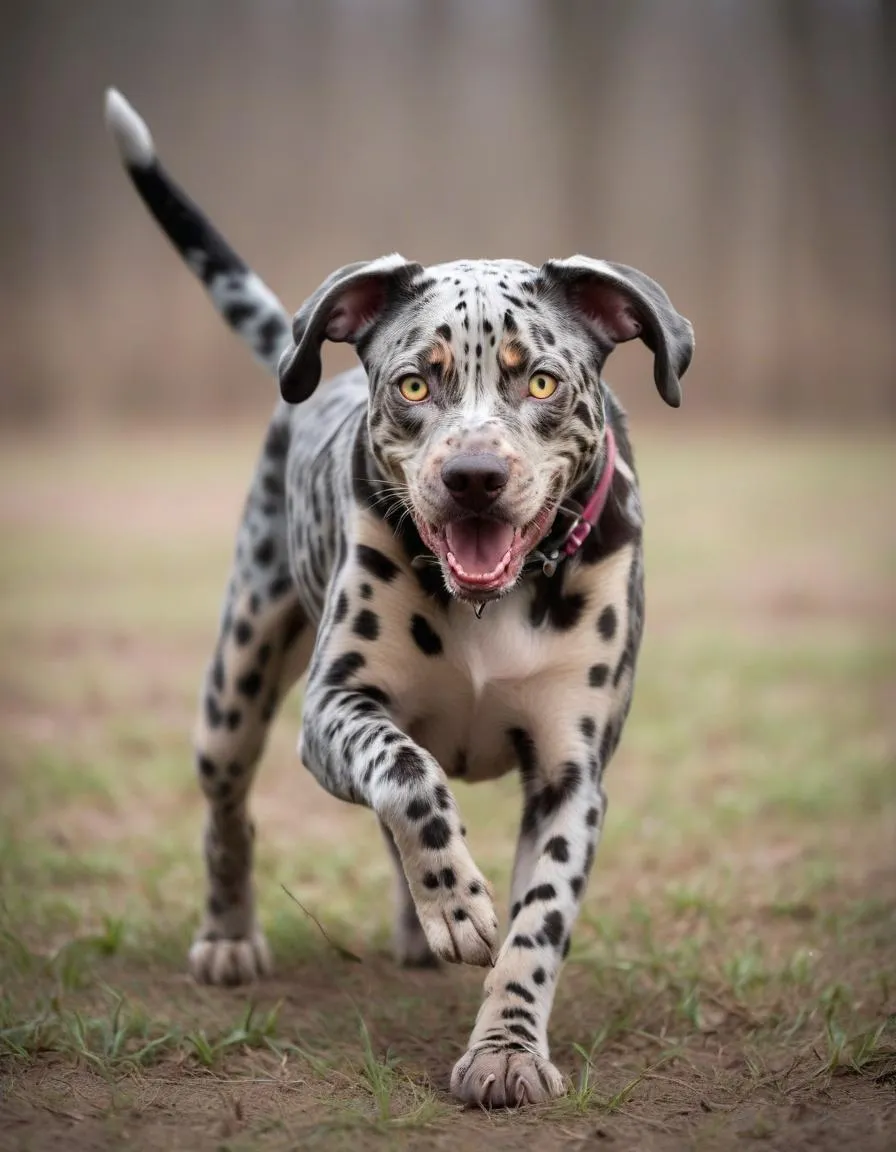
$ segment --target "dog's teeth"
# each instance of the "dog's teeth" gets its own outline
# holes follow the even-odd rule
[[[448,564],[455,570],[455,572],[463,576],[468,575],[458,561],[454,553],[448,550],[447,555]]]
[[[447,562],[457,576],[481,583],[499,578],[507,569],[512,561],[512,549],[508,549],[499,563],[489,573],[478,573],[472,577],[458,561],[456,555],[449,550],[446,554]]]

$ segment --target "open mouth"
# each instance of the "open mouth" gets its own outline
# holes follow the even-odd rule
[[[462,598],[480,601],[499,596],[516,582],[528,554],[546,532],[553,517],[554,507],[552,502],[532,521],[523,528],[490,517],[470,516],[451,521],[440,527],[419,521],[418,529],[425,544],[440,560],[455,594]]]

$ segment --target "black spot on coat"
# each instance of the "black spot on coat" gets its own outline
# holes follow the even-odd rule
[[[443,647],[441,638],[434,630],[425,617],[419,614],[413,614],[411,621],[411,634],[417,647],[428,656],[436,656],[442,653]]]
[[[380,634],[380,621],[376,613],[369,609],[363,609],[356,615],[352,628],[353,633],[363,639],[374,642]]]
[[[349,651],[341,655],[334,660],[326,675],[326,685],[337,687],[344,685],[348,679],[366,663],[364,656],[359,652]]]
[[[389,583],[398,575],[399,568],[391,559],[377,549],[364,545],[357,545],[357,559],[360,566],[371,575],[384,582]]]
[[[406,809],[406,815],[408,819],[416,822],[423,819],[431,813],[432,807],[429,801],[423,798],[417,797],[410,801]]]
[[[546,854],[550,856],[552,860],[558,863],[566,863],[569,859],[569,846],[568,841],[565,837],[557,835],[551,838],[547,843],[544,850]]]
[[[597,621],[597,630],[602,639],[608,642],[612,640],[616,634],[618,622],[615,608],[611,605],[607,605],[601,612]]]
[[[562,943],[564,932],[564,922],[562,914],[556,910],[551,910],[546,914],[542,928],[545,937],[552,946],[557,947]]]
[[[267,433],[264,449],[266,455],[275,460],[283,459],[287,455],[290,439],[289,428],[287,424],[271,424]],[[278,331],[280,326],[278,321]]]
[[[268,566],[273,560],[275,555],[276,549],[275,541],[270,537],[266,537],[255,546],[253,554],[255,561],[262,566]]]
[[[509,738],[520,767],[521,774],[524,780],[530,780],[535,778],[538,772],[538,765],[537,752],[534,740],[529,732],[519,727],[515,727],[508,730],[507,734]]]
[[[524,906],[528,906],[537,901],[548,901],[556,898],[556,890],[552,884],[546,883],[534,887],[527,892],[524,899]]]
[[[427,771],[426,764],[420,753],[409,747],[402,747],[396,754],[392,764],[385,774],[387,779],[396,784],[404,787],[419,783],[426,779]]]
[[[541,789],[530,794],[524,806],[522,822],[522,832],[531,833],[541,821],[552,815],[573,795],[580,785],[582,777],[582,771],[579,765],[573,762],[567,762],[564,766],[559,782],[545,784]]]
[[[268,593],[271,599],[278,599],[287,593],[293,586],[293,581],[289,574],[284,573],[273,580],[270,584],[268,589]]]
[[[587,604],[587,597],[579,592],[563,595],[563,580],[564,570],[562,566],[553,577],[540,576],[536,580],[534,594],[530,609],[530,622],[533,627],[540,627],[546,622],[553,628],[559,631],[567,631],[575,627],[580,620]]]
[[[213,695],[208,694],[205,699],[205,714],[208,725],[212,728],[216,728],[220,726],[223,721],[224,715],[216,700]]]
[[[450,841],[451,836],[450,827],[447,821],[442,816],[434,816],[420,829],[420,837],[422,845],[431,850],[439,850],[445,848]]]
[[[383,690],[377,686],[373,685],[362,685],[356,690],[357,694],[364,697],[373,703],[382,707],[388,707],[391,702],[389,695]]]
[[[236,680],[236,684],[237,690],[251,700],[255,699],[258,695],[263,685],[263,676],[258,670],[252,670]]]

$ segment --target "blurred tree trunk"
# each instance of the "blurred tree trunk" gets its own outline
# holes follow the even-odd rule
[[[883,219],[884,231],[885,290],[890,311],[896,303],[896,141],[894,137],[896,133],[896,5],[890,0],[879,0],[881,33],[877,61],[877,69],[884,112],[883,119],[883,136],[890,146],[881,149],[882,186],[885,208]],[[883,408],[892,416],[896,416],[896,328],[891,320],[886,329],[888,344],[885,355]]]
[[[809,407],[825,403],[823,393],[828,384],[818,347],[811,334],[812,312],[825,292],[823,284],[816,288],[815,271],[822,264],[829,230],[825,227],[826,191],[823,180],[818,180],[820,110],[813,56],[816,42],[817,22],[826,18],[825,8],[809,0],[780,0],[774,7],[778,23],[777,33],[783,49],[784,117],[786,126],[785,195],[781,243],[777,246],[778,268],[769,289],[775,293],[777,304],[774,308],[776,359],[781,377],[774,391],[775,409],[783,419],[799,411],[808,401]],[[807,386],[812,388],[812,396],[807,398]]]
[[[292,309],[337,264],[395,249],[429,262],[464,255],[517,255],[534,260],[581,251],[639,265],[663,282],[697,327],[697,358],[687,381],[688,414],[747,413],[801,421],[896,417],[896,148],[896,3],[892,0],[357,0],[270,0],[160,0],[136,6],[116,0],[22,0],[7,7],[0,49],[0,94],[3,99],[0,290],[6,313],[1,345],[4,412],[153,411],[175,413],[266,404],[271,394],[247,380],[248,365],[128,189],[101,124],[101,92],[109,82],[122,88],[150,122],[164,161]],[[612,378],[632,407],[656,415],[655,397],[644,385],[647,353],[636,344],[613,359]]]
[[[610,228],[602,189],[609,183],[615,148],[624,118],[617,115],[625,88],[626,56],[630,43],[628,32],[644,16],[635,0],[610,0],[596,5],[592,0],[541,0],[541,22],[546,31],[547,75],[541,83],[545,97],[553,102],[559,154],[560,209],[569,251],[599,252],[604,250]]]

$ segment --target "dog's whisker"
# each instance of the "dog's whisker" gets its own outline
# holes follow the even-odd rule
[[[577,502],[570,500],[564,500],[557,504],[557,512],[566,515],[573,519],[580,519],[584,513],[584,509]]]
[[[419,554],[411,559],[411,567],[417,570],[423,569],[428,566],[430,567],[441,568],[441,564],[436,556],[429,554]]]

